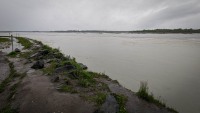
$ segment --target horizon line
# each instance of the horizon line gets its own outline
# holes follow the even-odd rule
[[[164,30],[162,31],[167,30],[191,30],[195,31],[196,30],[200,30],[200,28],[196,29],[192,28],[180,28],[170,29],[166,28],[162,28],[160,29],[144,29],[140,30],[142,29],[138,30],[1,30],[0,32],[136,32],[145,31],[149,31]]]

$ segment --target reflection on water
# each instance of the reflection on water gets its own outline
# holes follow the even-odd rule
[[[117,79],[123,86],[134,91],[138,90],[140,81],[147,81],[151,91],[157,96],[161,96],[161,99],[165,101],[169,105],[175,107],[179,111],[183,113],[200,113],[200,101],[198,100],[200,93],[200,34],[113,34],[77,33],[20,33],[20,35],[28,37],[39,40],[53,47],[59,48],[64,53],[68,55],[74,56],[79,62],[86,64],[89,68],[91,70],[99,72],[104,72],[108,75],[113,79]]]

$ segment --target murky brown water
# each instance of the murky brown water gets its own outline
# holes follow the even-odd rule
[[[77,33],[19,33],[20,35],[39,40],[53,47],[60,48],[61,51],[67,55],[73,56],[80,62],[86,64],[89,68],[91,70],[99,72],[104,72],[112,78],[117,80],[125,87],[134,91],[137,91],[139,87],[140,81],[148,81],[149,89],[157,97],[161,96],[161,99],[169,105],[175,108],[182,113],[200,113],[200,99],[199,101],[200,89],[200,34],[93,34],[87,33],[85,34],[81,33],[75,34]]]

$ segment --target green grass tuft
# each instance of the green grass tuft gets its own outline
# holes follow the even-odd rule
[[[54,62],[51,62],[49,66],[43,69],[43,71],[44,73],[49,75],[53,74],[57,66],[57,63],[53,61]]]
[[[67,85],[63,85],[59,87],[58,90],[58,91],[63,92],[76,93],[78,92],[72,88],[74,87]]]
[[[5,89],[5,88],[9,82],[10,81],[9,78],[6,78],[0,85],[0,93],[2,93]]]
[[[9,63],[10,71],[10,73],[8,77],[4,80],[2,82],[0,85],[0,93],[2,93],[5,89],[5,88],[12,79],[14,76],[16,72],[14,69],[14,67],[13,63]]]
[[[111,79],[104,73],[99,73],[88,71],[88,73],[91,73],[89,74],[96,78],[100,78]]]
[[[11,52],[6,56],[12,57],[16,57],[18,53],[14,51],[12,52]]]
[[[127,97],[123,95],[119,94],[117,94],[113,93],[112,95],[114,96],[119,105],[119,112],[117,113],[128,113],[125,107],[125,105],[127,101]]]
[[[173,112],[178,113],[175,109],[167,107],[166,107],[165,103],[164,103],[159,100],[154,98],[153,94],[149,94],[148,89],[149,89],[148,86],[147,82],[141,82],[140,84],[140,88],[138,92],[136,94],[137,96],[144,100],[148,102],[153,103],[158,106],[164,107],[168,109],[168,110]]]
[[[147,101],[148,102],[153,102],[155,100],[152,94],[151,96],[148,91],[148,89],[147,82],[141,82],[139,91],[136,93],[138,97],[139,97]]]
[[[35,51],[29,51],[27,52],[21,52],[19,55],[19,57],[28,59],[34,52]]]
[[[1,113],[19,113],[17,109],[12,109],[10,104],[8,104],[8,105],[1,109],[0,112]]]
[[[25,49],[30,49],[28,48],[32,47],[33,44],[29,41],[30,40],[22,37],[15,37],[18,39],[18,43],[19,43],[23,44],[21,45],[24,46]]]
[[[101,105],[105,102],[107,95],[108,94],[100,92],[96,94],[93,98],[93,99],[96,103],[97,105]]]
[[[83,94],[79,96],[86,100],[92,102],[94,102],[96,105],[97,106],[99,107],[106,101],[107,93],[101,92],[96,92],[95,94],[91,95],[85,95]]]
[[[13,85],[10,89],[11,91],[15,91],[16,89],[19,85],[19,83],[17,83]]]
[[[94,76],[93,76],[87,71],[81,70],[79,78],[79,85],[83,87],[88,87],[92,86],[96,83],[94,79],[93,80]]]
[[[5,42],[9,42],[11,40],[8,38],[0,38],[0,43],[3,42],[1,43]]]
[[[79,79],[79,85],[86,88],[92,86],[95,82],[95,81],[91,79],[92,80],[88,79]]]
[[[13,94],[14,96],[17,90],[18,85],[19,87],[20,82],[17,83],[13,85],[12,87],[11,85],[10,91],[11,91],[8,97],[7,98],[8,102],[9,101],[13,98]]]
[[[2,93],[5,89],[7,85],[8,87],[8,84],[14,79],[12,78],[19,77],[23,76],[23,74],[21,74],[17,73],[14,69],[14,67],[13,63],[10,62],[9,65],[10,69],[10,73],[8,77],[4,80],[2,82],[0,85],[0,93]]]

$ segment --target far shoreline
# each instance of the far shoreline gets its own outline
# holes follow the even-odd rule
[[[200,29],[184,29],[178,28],[180,29],[157,29],[141,30],[126,31],[122,31],[108,30],[62,30],[46,31],[22,31],[24,30],[20,31],[15,30],[9,31],[10,30],[0,31],[0,33],[5,33],[20,32],[31,32],[35,33],[34,32],[38,33],[40,32],[55,33],[108,33],[119,34],[123,33],[136,34],[193,34],[200,33]]]

